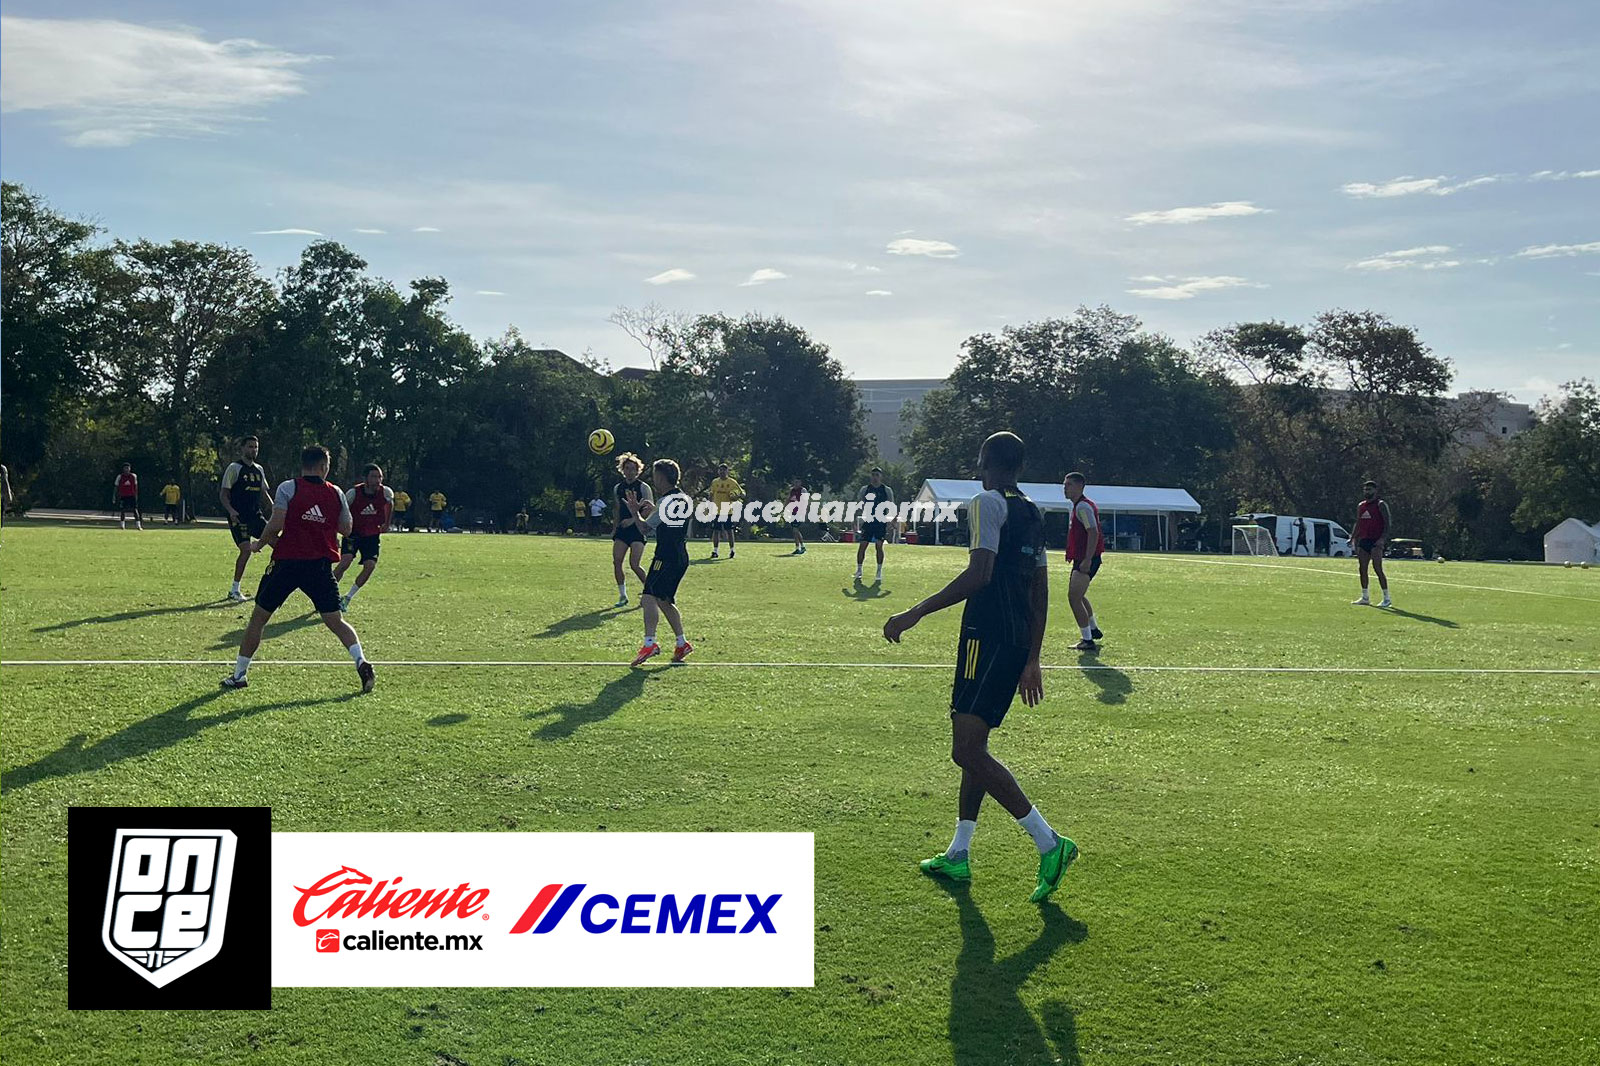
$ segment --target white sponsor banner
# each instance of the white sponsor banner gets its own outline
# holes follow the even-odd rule
[[[278,987],[808,987],[814,984],[814,847],[811,833],[280,833],[273,833],[273,986]]]

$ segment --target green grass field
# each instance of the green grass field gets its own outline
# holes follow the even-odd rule
[[[363,698],[339,646],[296,599],[275,620],[245,693],[217,691],[249,610],[224,603],[233,548],[221,529],[130,531],[7,525],[0,557],[0,653],[6,659],[210,660],[216,665],[6,666],[3,673],[2,1061],[9,1064],[303,1063],[438,1066],[726,1063],[1594,1064],[1600,1048],[1600,572],[1520,566],[1392,564],[1397,611],[1352,608],[1353,563],[1115,556],[1093,595],[1108,641],[1099,658],[1079,660],[1057,561],[1043,706],[1015,708],[992,744],[1050,820],[1084,849],[1053,906],[1030,906],[1035,849],[992,802],[973,846],[975,884],[954,894],[920,877],[914,862],[944,847],[956,816],[946,714],[957,611],[928,620],[893,647],[880,638],[883,619],[935,589],[965,562],[959,549],[892,547],[882,590],[852,587],[853,547],[822,544],[794,559],[782,543],[746,543],[735,560],[692,566],[678,599],[698,651],[687,668],[625,666],[642,635],[639,611],[613,611],[608,542],[547,537],[395,536],[351,617],[380,672],[377,691]],[[277,990],[272,1013],[68,1012],[65,1008],[66,811],[69,805],[270,805],[282,831],[803,830],[816,833],[816,987],[787,990]],[[399,665],[438,660],[520,660],[575,665]],[[1468,673],[1508,668],[1578,673]]]

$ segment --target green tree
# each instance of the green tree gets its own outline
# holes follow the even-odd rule
[[[1540,532],[1570,516],[1589,522],[1600,520],[1600,391],[1593,380],[1582,379],[1564,384],[1560,394],[1539,404],[1537,424],[1513,440],[1512,465],[1523,496],[1514,516],[1519,529]]]

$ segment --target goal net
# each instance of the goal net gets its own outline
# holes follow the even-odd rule
[[[1240,524],[1232,526],[1232,553],[1254,556],[1266,556],[1275,557],[1279,554],[1275,540],[1266,528],[1258,524]]]

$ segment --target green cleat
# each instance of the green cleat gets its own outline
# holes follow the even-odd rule
[[[926,875],[943,878],[955,882],[969,882],[972,878],[969,860],[952,861],[944,853],[919,862],[919,869]]]
[[[1075,843],[1067,837],[1058,837],[1057,845],[1050,851],[1041,855],[1038,876],[1038,883],[1030,898],[1030,902],[1037,903],[1044,901],[1057,889],[1067,869],[1078,856],[1079,851]]]

